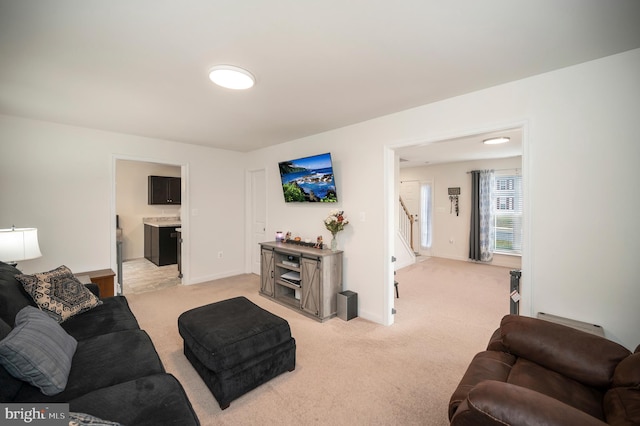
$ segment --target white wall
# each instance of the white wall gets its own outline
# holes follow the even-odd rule
[[[337,208],[343,210],[350,223],[338,236],[338,248],[344,251],[344,289],[358,292],[366,296],[364,300],[359,299],[359,315],[377,322],[384,323],[382,296],[383,288],[381,278],[383,271],[381,256],[384,245],[384,229],[380,226],[384,212],[381,206],[383,182],[377,165],[382,157],[382,149],[377,150],[378,161],[372,159],[371,153],[363,153],[362,144],[366,142],[361,135],[355,135],[356,139],[351,138],[349,131],[345,130],[330,133],[336,137],[328,137],[324,134],[309,137],[301,141],[279,145],[247,154],[247,169],[265,168],[267,188],[267,235],[271,240],[277,231],[291,231],[293,235],[314,240],[318,235],[322,235],[325,242],[330,243],[331,234],[324,226],[324,221],[330,210]],[[284,203],[278,167],[279,162],[331,151],[338,199],[337,204],[315,203]]]
[[[181,217],[181,205],[148,205],[148,176],[160,176],[181,177],[181,167],[163,164],[123,160],[116,160],[116,212],[119,217],[119,222],[122,233],[123,260],[139,259],[144,257],[144,232],[143,217]]]
[[[640,311],[637,306],[640,295],[639,277],[640,230],[634,225],[640,205],[633,181],[640,153],[635,124],[640,107],[640,49],[476,92],[254,152],[247,155],[250,168],[267,167],[268,191],[268,236],[280,228],[312,236],[322,231],[322,220],[329,207],[312,205],[294,206],[283,203],[278,180],[277,162],[301,156],[331,151],[336,165],[336,176],[340,200],[339,205],[353,221],[353,226],[341,236],[340,246],[345,250],[345,287],[359,293],[359,315],[382,323],[391,303],[389,266],[384,243],[393,245],[391,216],[393,212],[386,195],[395,172],[389,169],[388,149],[523,125],[525,133],[523,168],[527,198],[525,223],[527,244],[523,265],[521,310],[527,315],[542,311],[602,325],[608,337],[631,348],[640,343]]]
[[[183,203],[182,208],[190,208],[183,215],[185,270],[184,282],[188,284],[238,274],[244,271],[243,215],[244,207],[244,183],[243,154],[159,140],[4,116],[0,116],[0,191],[3,199],[0,210],[0,226],[32,226],[38,228],[42,258],[21,263],[19,267],[26,272],[42,271],[65,264],[76,272],[107,268],[116,270],[115,247],[115,158],[131,160],[178,164],[183,165],[188,172],[186,185],[188,206]],[[218,259],[215,253],[224,250],[224,259]]]
[[[522,161],[520,156],[512,158],[458,162],[400,169],[400,180],[433,181],[433,188],[432,243],[431,256],[460,260],[468,260],[471,200],[471,175],[467,173],[472,170],[485,169],[522,169]],[[521,268],[521,260],[519,256],[512,256],[495,254],[491,264],[512,268]],[[460,187],[459,208],[461,214],[450,213],[451,207],[448,192],[448,187]]]

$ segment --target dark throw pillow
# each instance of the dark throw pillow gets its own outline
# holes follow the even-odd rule
[[[76,315],[86,311],[103,303],[94,294],[75,277],[69,268],[63,265],[51,271],[29,275],[23,274],[14,277],[21,282],[25,290],[42,310],[46,312],[60,323]]]
[[[0,343],[0,363],[14,377],[27,382],[39,388],[43,394],[51,396],[60,393],[65,389],[71,367],[72,359],[77,347],[77,341],[63,330],[61,326],[48,315],[35,307],[27,306],[16,315],[15,327]]]

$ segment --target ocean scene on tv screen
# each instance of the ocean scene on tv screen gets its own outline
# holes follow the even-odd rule
[[[280,172],[285,200],[287,202],[337,202],[337,198],[330,153],[323,154],[279,163]]]

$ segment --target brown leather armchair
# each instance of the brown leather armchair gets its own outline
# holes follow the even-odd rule
[[[640,345],[634,354],[618,344],[604,338],[561,325],[538,319],[507,314],[502,320],[500,328],[491,337],[486,351],[476,354],[449,402],[449,417],[451,426],[522,425],[640,425]]]

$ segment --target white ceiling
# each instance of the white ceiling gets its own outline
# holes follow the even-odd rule
[[[0,114],[5,114],[247,152],[469,92],[640,47],[640,1],[634,0],[339,0],[120,0],[98,1],[76,0],[0,0]],[[207,70],[218,63],[247,67],[257,78],[256,87],[242,93],[216,87],[207,78]]]
[[[426,144],[422,144],[396,149],[396,154],[400,159],[400,168],[418,167],[443,163],[489,159],[507,158],[521,156],[523,151],[522,144],[522,129],[518,128],[461,137]],[[483,143],[484,140],[500,136],[510,138],[508,143],[496,145],[487,145]]]

